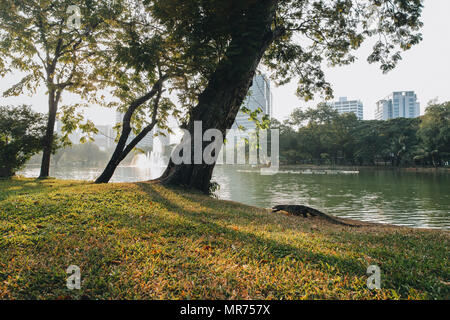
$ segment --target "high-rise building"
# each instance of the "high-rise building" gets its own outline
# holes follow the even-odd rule
[[[153,131],[151,131],[142,139],[138,145],[138,147],[145,148],[153,147]]]
[[[61,120],[60,119],[56,119],[55,124],[54,132],[59,135],[63,134],[62,133],[62,127],[63,125]]]
[[[120,123],[122,123],[124,115],[125,114],[119,111],[116,111],[115,114],[115,121],[114,126]]]
[[[83,136],[78,128],[68,135],[68,137],[69,139],[72,144],[79,144],[80,142],[81,137]],[[65,134],[63,131],[63,124],[61,120],[59,119],[57,119],[55,123],[55,133],[60,137],[61,137]]]
[[[351,112],[355,114],[359,120],[363,120],[363,104],[361,101],[357,100],[347,100],[347,97],[340,97],[338,101],[331,103],[331,106],[336,109],[339,113],[340,114],[347,113]]]
[[[394,92],[383,99],[377,102],[376,106],[375,115],[375,120],[386,120],[400,117],[409,118],[414,118],[420,116],[420,104],[417,100],[417,95],[412,91],[402,91],[398,92]]]
[[[273,97],[271,92],[270,81],[264,74],[254,76],[253,83],[249,90],[249,93],[244,101],[243,105],[252,112],[253,112],[259,108],[262,110],[258,117],[261,121],[263,115],[267,115],[272,119],[273,105]],[[249,119],[249,115],[245,113],[240,110],[237,115],[233,127],[235,129],[241,126],[247,130],[252,131],[256,129],[256,123]]]
[[[105,150],[106,150],[114,146],[115,142],[115,133],[112,125],[95,125],[98,130],[97,134],[94,135],[94,142],[100,149]]]

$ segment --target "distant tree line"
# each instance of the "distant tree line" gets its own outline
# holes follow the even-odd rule
[[[109,157],[112,151],[110,150],[101,150],[94,142],[87,142],[85,143],[75,144],[58,149],[51,159],[51,164],[56,167],[85,166],[100,167],[106,165]],[[26,164],[39,165],[42,157],[42,152],[33,156]]]
[[[417,118],[397,118],[386,121],[370,120],[360,120],[352,113],[341,114],[325,103],[319,104],[316,108],[303,111],[297,108],[283,124],[276,120],[272,120],[272,128],[280,128],[280,162],[284,164],[375,165],[408,166],[420,165],[437,167],[447,165],[450,158],[450,102],[440,103],[429,103],[424,116]]]
[[[280,160],[281,164],[376,165],[407,166],[417,165],[438,167],[448,165],[450,158],[450,101],[443,103],[431,103],[427,108],[424,116],[412,119],[398,118],[386,121],[370,120],[358,120],[353,113],[340,114],[324,102],[315,108],[310,108],[305,111],[299,108],[294,110],[288,119],[281,123],[274,118],[270,127],[280,129]],[[6,106],[0,108],[0,177],[11,177],[28,162],[38,164],[42,147],[42,140],[45,136],[45,116],[32,111],[29,106],[14,107]],[[55,143],[60,140],[55,139],[53,150],[53,165],[58,166],[76,165],[95,166],[104,166],[113,150],[100,150],[98,146],[91,142],[62,148]],[[124,160],[124,164],[130,164],[134,154],[130,153]]]
[[[26,164],[37,164],[41,163],[42,154],[44,149],[43,144],[46,132],[46,118],[44,114],[38,113],[33,111],[30,106],[24,105],[18,106],[0,106],[0,178],[11,177]],[[82,144],[71,145],[70,143],[63,143],[61,137],[57,137],[53,141],[51,150],[53,154],[52,163],[56,166],[61,165],[65,166],[70,165],[105,166],[112,150],[101,151],[98,146],[91,142]]]

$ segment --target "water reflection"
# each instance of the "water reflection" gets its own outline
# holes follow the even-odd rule
[[[401,172],[392,170],[378,171],[364,170],[357,174],[301,174],[299,170],[283,170],[274,176],[262,176],[256,169],[243,170],[235,166],[217,166],[213,175],[213,180],[219,183],[221,187],[217,194],[222,199],[231,200],[251,205],[269,208],[277,204],[303,204],[318,208],[333,215],[361,220],[417,227],[450,229],[450,173],[429,173]],[[125,182],[144,181],[156,178],[162,174],[164,167],[119,167],[113,177],[111,182]],[[51,176],[61,179],[94,180],[101,172],[102,168],[51,168]],[[39,167],[29,167],[20,174],[29,177],[38,177]]]
[[[165,167],[134,166],[119,166],[111,179],[111,182],[133,182],[146,181],[158,178],[164,171]],[[79,180],[94,181],[102,172],[103,168],[79,167],[52,167],[50,170],[50,176],[60,179],[69,180]],[[19,173],[19,174],[25,177],[38,177],[40,168],[38,167],[28,167]]]
[[[233,200],[251,205],[266,207],[271,207],[277,204],[303,204],[319,208],[334,215],[368,221],[408,226],[450,229],[450,175],[443,173],[423,173],[390,171],[362,171],[358,174],[302,174],[284,171],[272,176],[261,176],[257,170],[239,170],[221,165],[214,171],[214,179],[222,186],[218,193],[220,198]]]

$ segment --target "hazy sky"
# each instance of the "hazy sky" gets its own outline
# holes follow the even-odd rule
[[[414,90],[417,94],[421,106],[421,114],[423,114],[427,102],[437,97],[441,101],[450,101],[450,0],[425,0],[425,4],[422,21],[424,22],[422,43],[403,53],[403,59],[394,70],[384,75],[376,64],[369,65],[366,59],[370,53],[372,43],[368,42],[364,44],[357,53],[358,60],[350,66],[334,68],[327,68],[325,71],[327,79],[332,85],[336,100],[341,96],[346,96],[350,99],[360,99],[364,105],[364,119],[374,119],[375,102],[386,96],[393,91]],[[295,94],[297,83],[293,82],[281,87],[273,87],[274,105],[274,117],[281,120],[287,117],[294,108],[300,107],[313,106],[320,102],[320,99],[306,103],[298,98]],[[0,96],[0,105],[25,103],[32,105],[35,110],[42,112],[47,112],[47,99],[43,89],[32,97],[25,96],[6,99]],[[112,110],[94,107],[89,109],[86,115],[97,124],[112,124],[115,118]],[[0,91],[2,92],[19,80],[20,76],[15,74],[0,80]],[[70,103],[73,98],[66,95],[65,102]]]

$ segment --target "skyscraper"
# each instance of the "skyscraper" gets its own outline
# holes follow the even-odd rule
[[[340,97],[338,101],[331,103],[331,106],[336,109],[339,113],[340,114],[352,112],[356,115],[359,120],[363,120],[363,105],[361,101],[357,100],[347,100],[347,97]]]
[[[420,104],[417,100],[417,95],[412,91],[402,91],[398,92],[394,92],[383,99],[377,102],[376,106],[375,115],[375,120],[386,120],[400,117],[409,118],[414,118],[420,116]]]
[[[249,112],[253,112],[259,108],[262,110],[258,117],[261,120],[264,114],[265,114],[272,118],[273,106],[273,97],[271,92],[270,81],[263,73],[259,75],[255,75],[252,85],[249,90],[249,93],[244,101],[243,105],[251,111]],[[244,127],[248,131],[252,131],[256,129],[256,124],[251,120],[249,120],[249,114],[244,113],[240,110],[237,115],[233,126],[234,130],[240,126]]]
[[[94,143],[102,150],[106,150],[114,146],[115,142],[115,133],[112,126],[110,125],[96,125],[97,130],[98,128],[98,133],[94,135]]]
[[[70,133],[68,137],[71,143],[74,144],[79,144],[80,142],[80,138],[83,136],[79,129],[77,129]],[[63,124],[61,120],[59,119],[57,119],[55,123],[55,134],[57,134],[60,138],[66,133],[64,132],[63,131]]]
[[[116,110],[115,115],[115,122],[113,126],[113,127],[118,124],[121,123],[122,123],[124,115],[125,114],[121,112]]]

